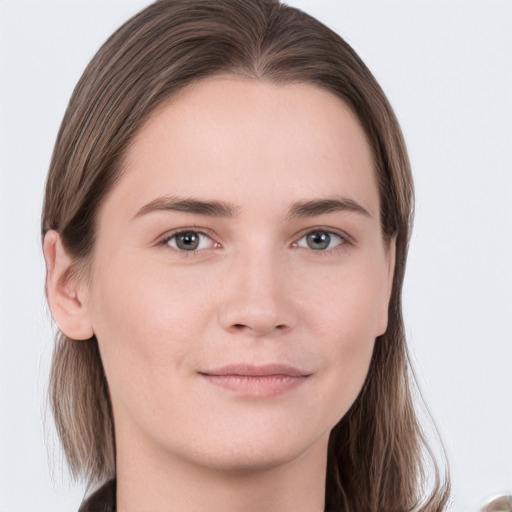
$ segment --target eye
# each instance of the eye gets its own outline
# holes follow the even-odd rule
[[[345,241],[341,236],[334,233],[323,230],[316,230],[306,234],[295,243],[297,247],[307,248],[319,251],[323,251],[333,249],[341,244]]]
[[[219,244],[214,243],[212,239],[207,235],[198,231],[190,230],[176,232],[168,237],[161,243],[169,246],[174,249],[180,251],[187,251],[189,252],[202,250],[216,247]]]

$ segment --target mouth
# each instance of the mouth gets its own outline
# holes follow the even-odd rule
[[[273,364],[261,366],[257,366],[244,364],[236,364],[198,373],[210,383],[221,388],[226,389],[239,396],[264,397],[270,397],[280,395],[301,385],[310,375],[292,366],[288,365]]]

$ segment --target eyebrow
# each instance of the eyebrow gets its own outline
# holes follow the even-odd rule
[[[325,214],[340,212],[344,211],[358,213],[370,218],[372,217],[368,210],[360,204],[352,199],[341,197],[337,198],[315,199],[296,203],[292,206],[288,215],[289,218],[301,218],[319,216]]]
[[[213,217],[231,218],[236,216],[240,208],[230,202],[205,200],[175,196],[164,196],[155,199],[141,208],[133,217],[136,218],[152,212],[165,211],[175,211]],[[360,204],[352,199],[340,197],[316,199],[304,201],[300,201],[292,205],[287,216],[288,219],[313,217],[325,214],[347,211],[357,213],[371,218],[369,211]]]
[[[174,196],[166,196],[157,198],[141,208],[135,215],[134,218],[144,215],[151,212],[164,211],[175,211],[207,216],[212,217],[234,217],[239,209],[236,206],[230,203],[219,201],[204,200]]]

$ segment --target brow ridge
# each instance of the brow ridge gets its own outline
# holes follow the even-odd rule
[[[175,211],[213,217],[231,218],[236,216],[240,208],[233,204],[228,202],[213,200],[205,200],[188,197],[170,196],[162,196],[153,200],[138,210],[134,217],[139,217],[152,212],[163,211]],[[290,209],[287,215],[288,219],[312,217],[333,213],[346,211],[361,214],[367,217],[371,217],[370,212],[359,203],[349,198],[339,197],[333,198],[325,198],[300,201],[293,204]]]

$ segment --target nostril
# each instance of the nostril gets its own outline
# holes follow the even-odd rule
[[[272,327],[266,328],[264,328],[260,326],[260,328],[253,328],[246,324],[236,323],[231,326],[231,328],[235,331],[243,331],[247,329],[251,331],[257,330],[259,332],[263,333],[267,334],[274,330],[282,331],[286,329],[287,326],[284,324],[279,324]]]

